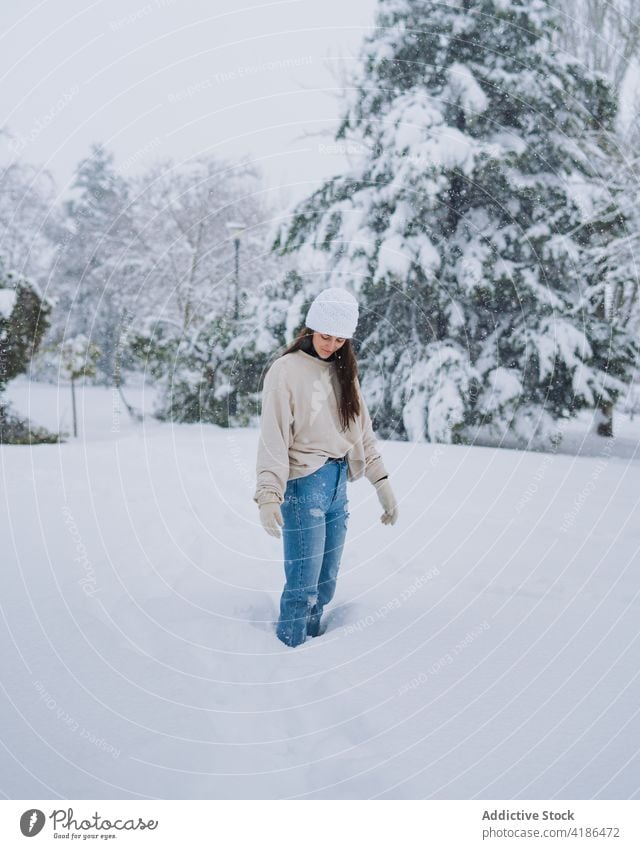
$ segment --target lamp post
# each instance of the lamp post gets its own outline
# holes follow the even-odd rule
[[[234,239],[235,253],[235,295],[234,318],[237,321],[239,317],[239,259],[240,237],[246,228],[241,222],[228,222],[226,225],[228,231]]]

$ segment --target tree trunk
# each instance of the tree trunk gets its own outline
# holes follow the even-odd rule
[[[613,437],[613,404],[606,402],[601,402],[596,411],[596,420],[597,424],[596,431],[599,436],[608,437]]]
[[[73,423],[73,431],[74,437],[77,437],[77,424],[76,407],[75,386],[74,379],[75,378],[71,377],[71,387],[72,401]]]

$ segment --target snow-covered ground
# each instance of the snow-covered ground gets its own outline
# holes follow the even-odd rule
[[[78,391],[80,437],[62,445],[0,447],[5,504],[2,516],[3,549],[0,792],[8,798],[624,798],[640,796],[640,570],[640,420],[616,419],[614,440],[588,436],[584,418],[571,432],[563,448],[591,456],[395,442],[380,443],[401,505],[396,526],[382,526],[374,489],[364,480],[349,485],[351,522],[335,600],[327,613],[327,632],[292,650],[279,642],[272,631],[282,584],[281,542],[264,534],[252,499],[258,430],[130,422],[116,395],[96,387]],[[69,389],[20,381],[10,384],[9,397],[38,424],[71,429]],[[134,404],[151,409],[152,396],[140,387],[126,392]]]

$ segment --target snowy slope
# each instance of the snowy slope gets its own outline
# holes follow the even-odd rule
[[[640,794],[639,572],[640,423],[619,421],[623,457],[616,456],[616,440],[602,441],[602,456],[583,457],[428,444],[381,443],[402,510],[396,527],[382,526],[374,489],[364,480],[349,485],[351,523],[335,600],[327,612],[327,632],[293,650],[278,642],[272,630],[282,583],[281,543],[263,533],[252,499],[257,430],[130,423],[107,389],[79,391],[82,438],[62,445],[0,447],[6,507],[1,516],[5,554],[0,647],[3,659],[0,765],[0,791],[10,798],[637,798]],[[49,427],[68,416],[68,389],[14,382],[9,389],[17,407]],[[133,403],[149,405],[138,389]]]

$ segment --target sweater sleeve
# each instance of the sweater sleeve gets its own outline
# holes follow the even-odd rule
[[[262,407],[256,469],[257,484],[253,499],[259,505],[272,500],[282,504],[289,475],[289,449],[291,442],[291,428],[293,419],[291,395],[281,361],[277,360],[268,370],[265,376],[262,395]]]
[[[388,473],[383,462],[373,428],[368,408],[361,391],[359,381],[356,377],[357,382],[361,407],[361,411],[360,418],[361,422],[362,436],[365,459],[365,475],[370,482],[374,484],[384,477],[388,477]]]

